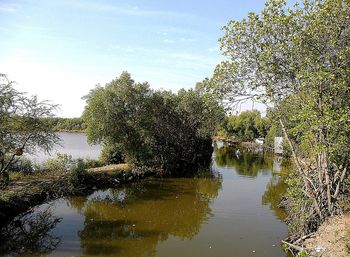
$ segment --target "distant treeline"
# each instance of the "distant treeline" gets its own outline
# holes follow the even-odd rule
[[[217,134],[219,138],[231,139],[242,142],[251,142],[258,138],[262,138],[266,139],[266,144],[269,145],[273,143],[273,138],[276,134],[276,127],[272,121],[270,117],[262,117],[260,112],[257,110],[250,111],[245,111],[237,115],[230,115],[226,116],[224,120],[219,127]]]
[[[86,126],[82,118],[64,118],[54,117],[50,117],[48,118],[44,118],[48,125],[53,128],[54,131],[84,131],[86,128]]]

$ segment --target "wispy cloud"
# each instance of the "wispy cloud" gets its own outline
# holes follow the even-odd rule
[[[49,31],[50,29],[51,28],[40,26],[24,25],[18,25],[17,27],[20,29],[34,31]]]
[[[192,14],[180,12],[175,12],[160,10],[148,9],[140,8],[139,6],[115,4],[104,3],[92,1],[87,1],[77,0],[75,1],[61,1],[60,3],[64,2],[64,4],[75,8],[94,11],[105,12],[121,15],[132,16],[151,17],[155,17],[184,19],[197,20],[201,18],[196,16]]]
[[[0,12],[14,12],[18,10],[21,6],[22,5],[10,3],[0,3]]]
[[[195,38],[187,38],[183,37],[179,39],[183,42],[194,42],[198,40]]]
[[[164,39],[163,42],[169,44],[173,44],[177,42],[174,40],[168,39]]]

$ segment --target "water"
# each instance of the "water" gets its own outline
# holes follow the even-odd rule
[[[240,257],[253,256],[286,256],[280,246],[280,242],[287,234],[287,228],[284,222],[285,213],[277,207],[281,194],[286,190],[282,175],[273,173],[273,159],[250,154],[244,154],[237,158],[233,149],[223,147],[214,151],[213,173],[203,171],[195,178],[175,178],[157,179],[153,178],[117,189],[97,191],[86,197],[73,197],[63,198],[37,207],[34,212],[18,220],[15,226],[9,227],[7,235],[10,243],[0,245],[0,254],[11,255],[26,253],[26,256],[99,256],[146,257],[155,256],[184,257],[188,256],[213,257],[236,256]],[[26,223],[25,229],[19,229],[22,222]],[[283,175],[284,168],[280,171]]]
[[[86,134],[82,133],[57,132],[61,140],[60,145],[56,145],[53,150],[49,153],[41,151],[35,153],[30,155],[26,155],[24,156],[36,162],[42,162],[50,158],[55,158],[58,153],[71,155],[74,158],[81,158],[98,159],[102,148],[100,145],[88,145],[87,140]]]

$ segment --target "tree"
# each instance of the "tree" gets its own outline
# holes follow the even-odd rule
[[[44,122],[43,117],[51,117],[57,106],[45,101],[38,101],[36,96],[29,97],[22,93],[15,90],[13,86],[14,82],[8,80],[5,74],[0,74],[0,176],[4,185],[8,184],[9,180],[8,172],[10,167],[21,158],[24,152],[32,152],[39,148],[48,151],[52,149],[53,145],[59,141],[58,136],[52,132],[52,128]]]
[[[260,111],[254,110],[252,111],[245,111],[237,115],[226,116],[222,128],[226,136],[235,138],[236,140],[243,141],[252,141],[256,138],[260,137],[265,138],[269,129],[271,125],[269,119],[265,117],[261,117]]]
[[[156,167],[171,172],[182,170],[189,165],[194,165],[205,159],[210,161],[211,149],[211,140],[217,121],[223,117],[222,109],[195,90],[180,90],[177,95],[167,91],[157,91],[151,90],[147,82],[143,83],[135,83],[131,78],[130,74],[124,72],[120,76],[103,87],[98,86],[85,97],[87,104],[83,116],[86,124],[88,140],[94,143],[102,143],[107,147],[115,144],[123,152],[127,161],[138,166]]]
[[[217,66],[212,80],[208,84],[211,90],[215,86],[235,101],[248,98],[272,104],[278,114],[277,117],[285,138],[291,149],[301,187],[301,194],[308,203],[303,210],[310,215],[299,233],[306,233],[315,227],[309,224],[324,221],[327,217],[342,212],[338,202],[344,183],[349,165],[350,133],[350,100],[349,82],[350,78],[350,5],[348,0],[305,0],[302,5],[289,8],[285,0],[269,0],[261,14],[250,13],[247,18],[240,21],[231,21],[224,27],[225,35],[220,39],[222,52],[229,58]]]

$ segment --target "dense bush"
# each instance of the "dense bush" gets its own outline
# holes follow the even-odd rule
[[[73,159],[71,155],[65,154],[60,154],[58,153],[55,159],[48,159],[43,165],[42,169],[46,172],[54,174],[58,174],[63,173],[70,171],[72,171],[75,167],[77,162],[78,161]]]
[[[84,123],[82,118],[64,118],[54,117],[50,117],[48,118],[44,118],[44,121],[52,127],[56,131],[84,131],[86,127]]]
[[[259,110],[255,110],[251,111],[245,111],[237,115],[226,116],[224,121],[221,126],[220,135],[225,137],[234,139],[238,141],[252,141],[256,138],[265,138],[271,126],[271,120],[266,117],[261,117]]]
[[[181,90],[176,94],[166,91],[155,91],[150,88],[147,82],[143,83],[135,83],[126,71],[120,76],[103,87],[98,86],[85,97],[87,104],[83,117],[87,127],[86,131],[90,142],[105,144],[104,152],[109,154],[109,149],[117,145],[123,152],[127,161],[136,165],[159,168],[171,172],[184,169],[197,164],[204,160],[210,160],[212,150],[211,141],[216,124],[223,118],[223,112],[216,102],[211,101],[208,96],[194,90]]]
[[[69,179],[70,184],[74,189],[74,191],[78,192],[83,190],[88,186],[92,184],[93,184],[93,179],[91,175],[86,170],[86,168],[89,168],[88,163],[81,159],[78,159],[76,162],[74,167],[71,172]]]
[[[108,144],[103,147],[103,148],[99,159],[101,163],[109,165],[110,164],[114,164],[123,163],[125,159],[121,146],[118,144]]]
[[[24,174],[29,174],[33,172],[34,170],[34,166],[32,162],[28,159],[23,157],[17,161],[11,164],[9,168],[9,171],[14,172],[20,172]]]

